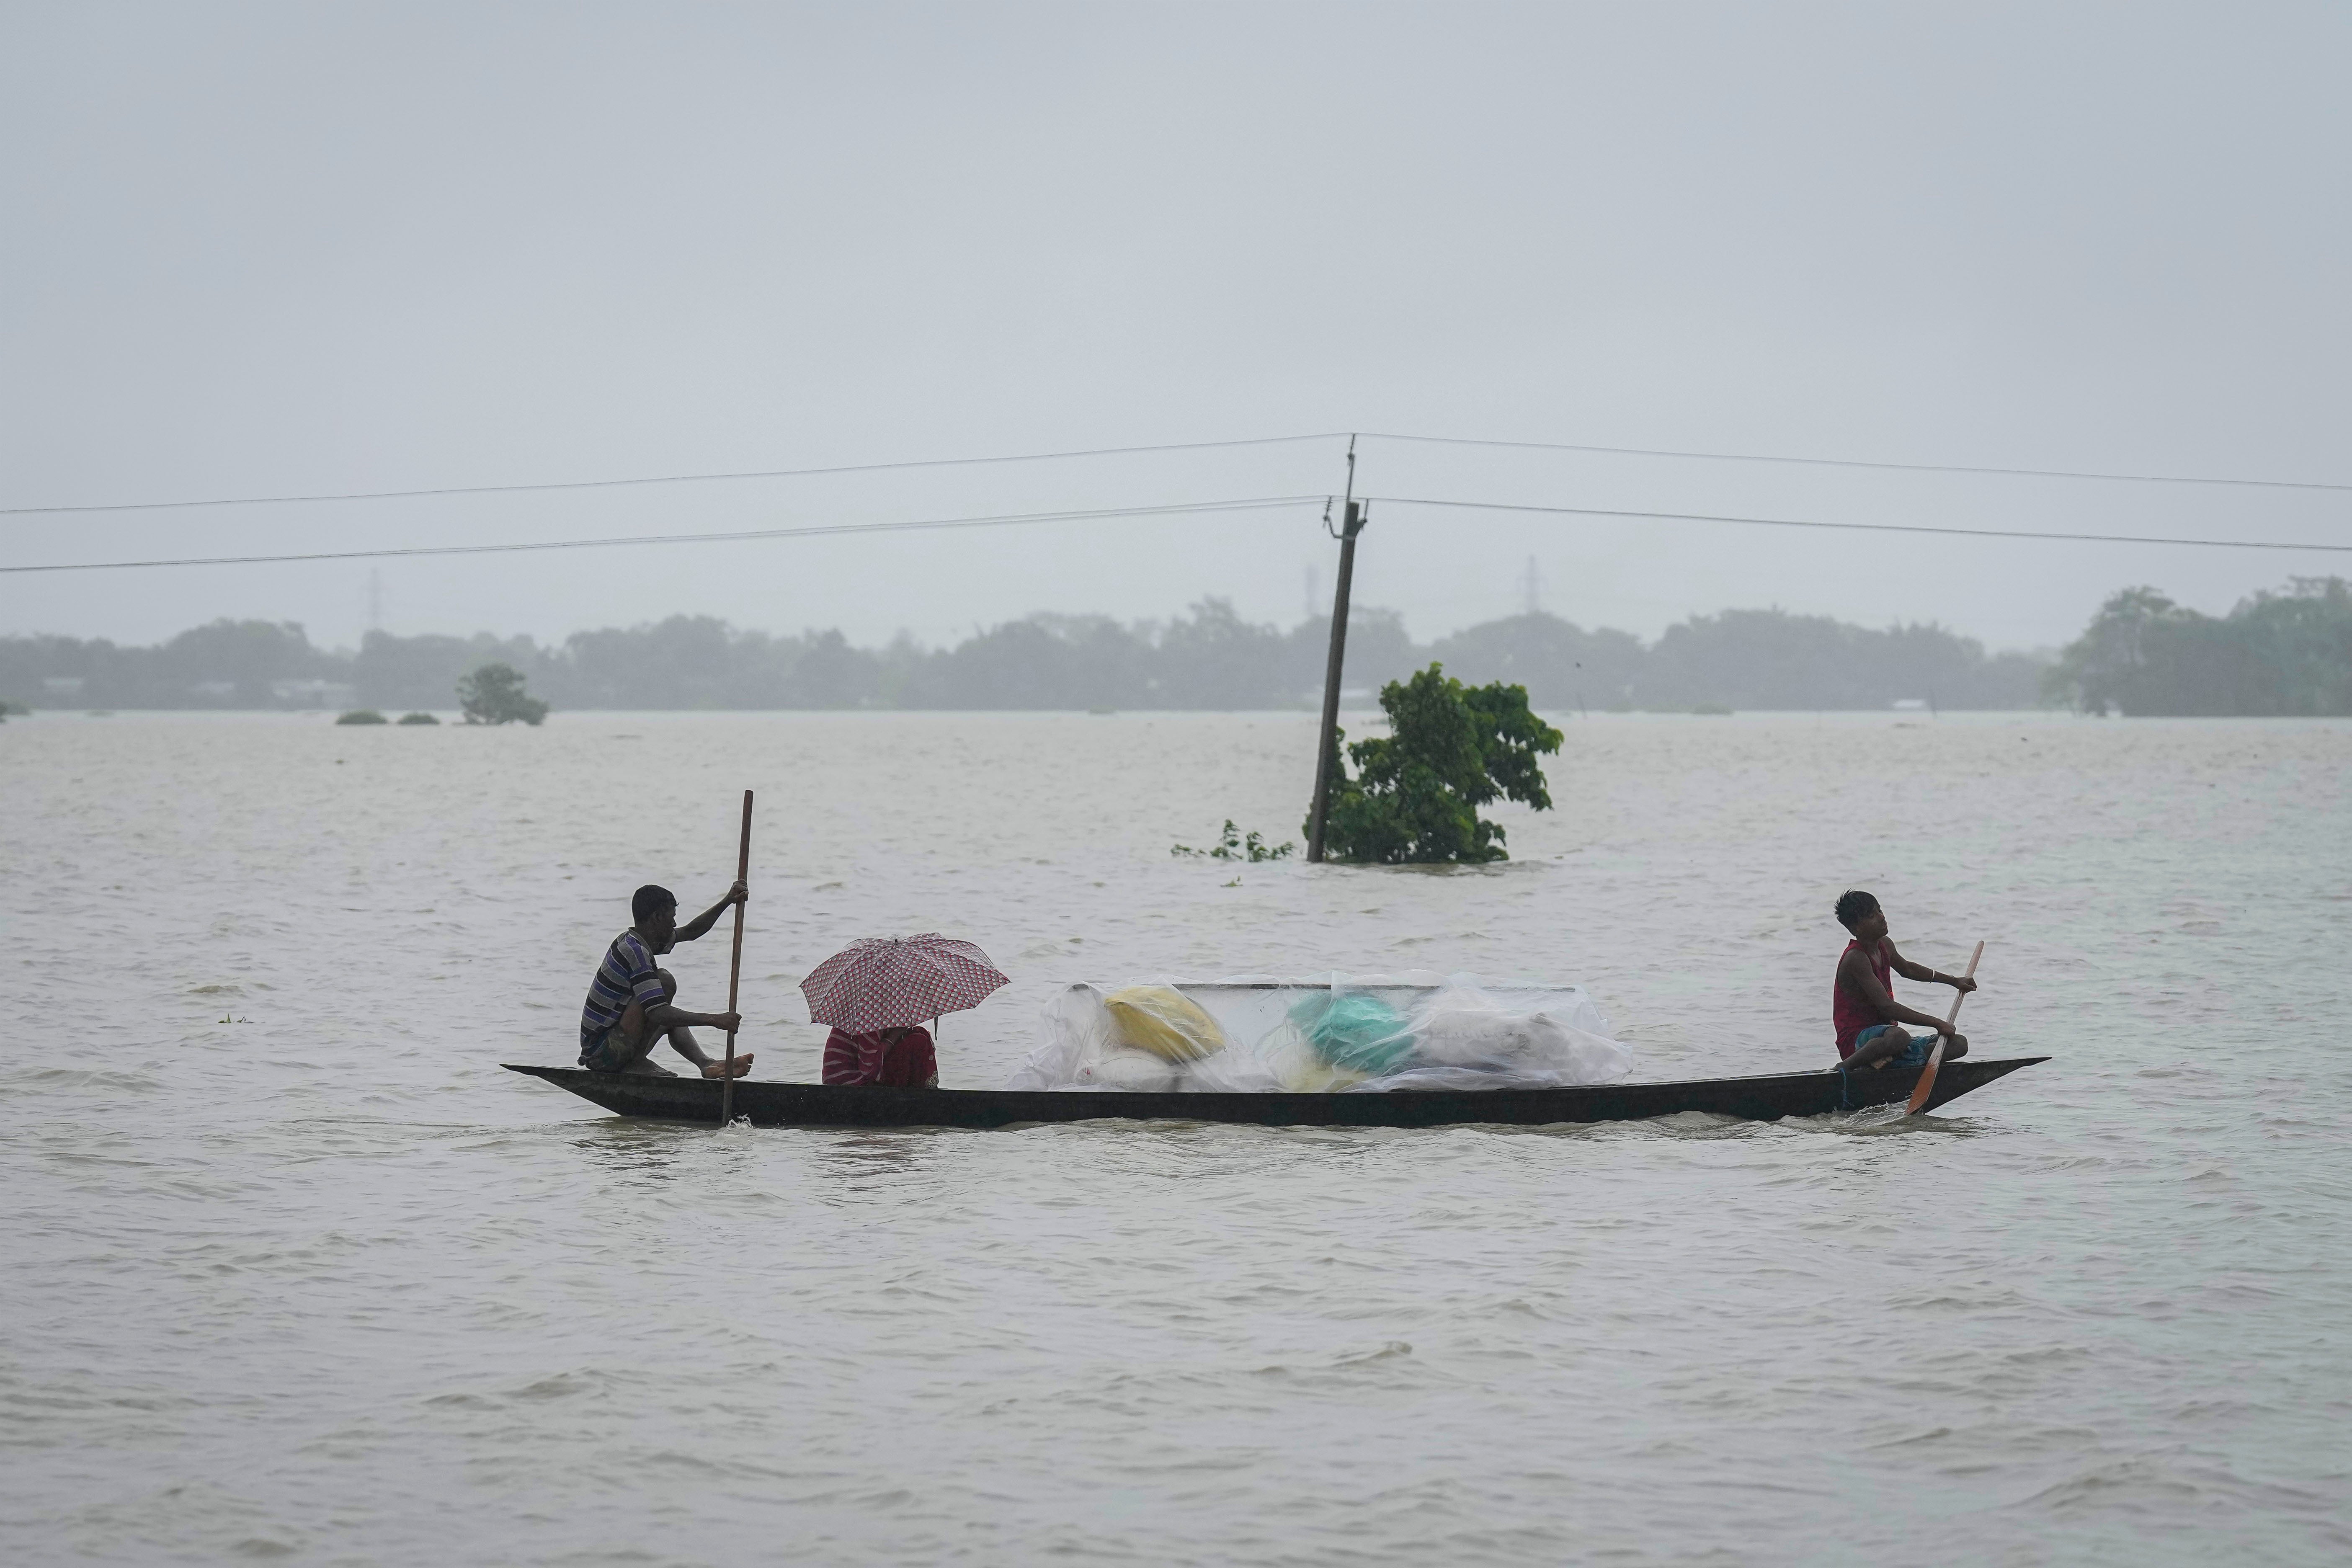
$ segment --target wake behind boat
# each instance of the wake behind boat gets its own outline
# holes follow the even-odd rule
[[[1666,1082],[1628,1082],[1520,1089],[1254,1093],[1120,1090],[977,1090],[739,1081],[733,1084],[733,1113],[757,1126],[822,1128],[955,1128],[982,1130],[1097,1120],[1203,1121],[1272,1126],[1370,1126],[1407,1128],[1476,1124],[1534,1126],[1641,1120],[1694,1111],[1746,1120],[1771,1121],[1906,1102],[1922,1074],[1919,1069],[1888,1068],[1851,1074],[1811,1072]],[[503,1063],[510,1070],[543,1079],[620,1115],[714,1124],[720,1119],[723,1082]],[[1924,1110],[1932,1110],[2045,1057],[1947,1063],[1937,1075]]]

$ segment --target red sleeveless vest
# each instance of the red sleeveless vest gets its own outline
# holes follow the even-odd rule
[[[1836,1047],[1842,1059],[1851,1057],[1855,1047],[1855,1037],[1860,1032],[1885,1021],[1864,997],[1850,990],[1844,981],[1842,953],[1838,978],[1833,988],[1833,1018],[1836,1030]],[[1891,967],[1883,941],[1870,954],[1871,965],[1884,989],[1891,995]],[[1844,951],[1850,953],[1860,945],[1852,940]]]

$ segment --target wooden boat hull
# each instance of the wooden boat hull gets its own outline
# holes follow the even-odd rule
[[[1850,1097],[1842,1101],[1840,1074],[1814,1072],[1673,1082],[1633,1082],[1552,1089],[1458,1091],[1236,1094],[1195,1092],[1029,1091],[897,1089],[738,1080],[734,1097],[736,1116],[763,1127],[999,1129],[1027,1124],[1100,1120],[1185,1121],[1279,1126],[1423,1127],[1465,1124],[1545,1125],[1648,1119],[1690,1111],[1765,1121],[1907,1101],[1919,1069],[1887,1068],[1851,1074]],[[698,1078],[611,1074],[572,1068],[502,1064],[571,1091],[619,1115],[717,1124],[722,1084]],[[1927,1109],[1932,1110],[2011,1072],[2050,1058],[2032,1058],[1948,1063],[1941,1069]]]

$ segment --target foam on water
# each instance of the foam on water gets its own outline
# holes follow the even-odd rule
[[[35,1016],[1,1059],[0,1555],[11,1560],[633,1563],[730,1560],[1532,1563],[1603,1556],[1752,1562],[2324,1561],[2346,1554],[2352,1281],[2344,941],[2352,889],[2352,725],[1963,719],[1893,733],[1880,718],[1572,721],[1546,817],[1510,813],[1510,865],[1436,873],[1203,864],[1168,857],[1226,818],[1287,837],[1307,789],[1312,722],[1289,716],[557,715],[543,731],[340,730],[315,717],[121,715],[104,723],[44,716],[0,730],[9,935]],[[1834,894],[1859,884],[1886,897],[1905,951],[1948,970],[1990,943],[1964,1022],[1979,1054],[2056,1056],[1930,1117],[1423,1131],[1089,1124],[1003,1131],[830,1133],[625,1124],[494,1064],[571,1060],[586,977],[641,880],[714,898],[732,868],[738,790],[761,791],[742,1004],[761,1076],[814,1078],[822,1032],[800,1021],[797,978],[850,936],[935,929],[981,941],[1016,984],[942,1030],[943,1081],[992,1087],[1029,1047],[1034,1012],[1067,980],[1139,973],[1452,968],[1584,984],[1656,1078],[1824,1065]],[[672,956],[689,1005],[721,1005],[725,927]]]

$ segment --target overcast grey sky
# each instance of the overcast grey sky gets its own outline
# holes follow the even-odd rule
[[[0,7],[0,506],[595,479],[1362,429],[1931,462],[2352,480],[2352,7],[2276,5],[299,6],[69,5]],[[1039,608],[1163,616],[1208,594],[1287,625],[1334,556],[1310,509],[1223,517],[391,563],[379,567],[387,630],[563,633],[688,610],[759,627],[946,639]],[[2146,581],[2205,609],[2347,558],[1442,513],[1376,507],[1356,590],[1428,636],[1518,609],[1534,556],[1546,609],[1649,635],[1688,613],[1769,604],[1869,622],[1932,618],[2004,647],[2064,641],[2114,587]],[[705,531],[1332,491],[1342,483],[1339,442],[1146,458],[550,495],[0,520],[6,563]],[[1372,444],[1360,479],[1369,492],[1813,518],[2352,542],[2352,495],[1844,471]],[[149,641],[219,615],[301,620],[323,644],[352,644],[368,622],[368,563],[0,576],[0,627]]]

